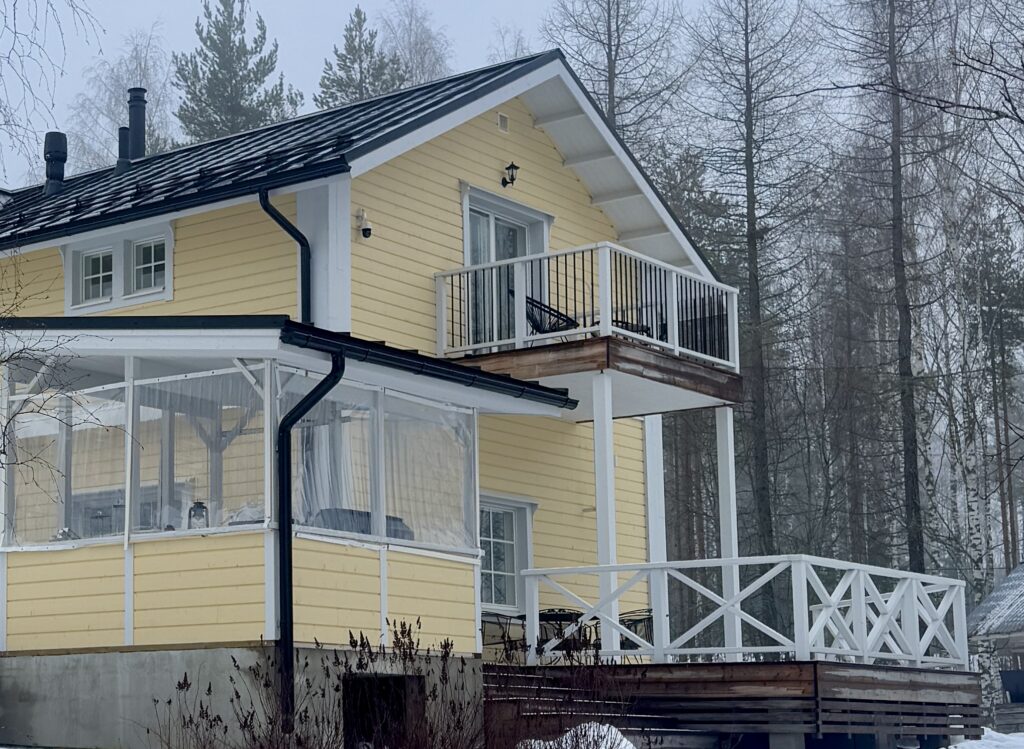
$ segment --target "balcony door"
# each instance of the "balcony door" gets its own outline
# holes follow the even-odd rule
[[[471,315],[471,340],[475,344],[512,339],[515,335],[514,306],[514,264],[506,264],[476,272],[472,280]],[[474,207],[470,212],[468,260],[471,265],[487,264],[524,257],[529,253],[529,225]]]

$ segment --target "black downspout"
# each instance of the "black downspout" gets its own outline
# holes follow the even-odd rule
[[[294,687],[295,670],[292,571],[292,472],[291,429],[324,397],[342,380],[345,370],[345,358],[343,352],[331,353],[332,366],[328,374],[289,411],[282,418],[277,430],[278,536],[278,593],[280,624],[278,643],[278,657],[281,681],[280,686],[282,728],[285,734],[293,733],[295,700]]]
[[[309,242],[305,235],[270,203],[267,189],[261,189],[258,193],[260,207],[299,245],[300,253],[300,322],[307,324],[313,324],[311,310],[311,251]]]

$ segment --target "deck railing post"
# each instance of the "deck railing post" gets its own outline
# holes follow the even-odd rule
[[[793,629],[794,655],[797,660],[802,661],[810,660],[809,619],[807,589],[807,559],[795,559],[791,565],[792,600],[793,610]]]
[[[440,276],[435,279],[435,303],[437,324],[436,341],[436,352],[438,357],[443,357],[446,352],[448,340],[447,329],[447,285],[454,276]]]
[[[855,643],[851,643],[851,647],[857,651],[856,657],[859,662],[867,663],[871,661],[868,644],[868,618],[866,596],[866,582],[865,578],[869,573],[862,569],[857,569],[851,585],[851,600],[853,620],[853,632],[855,639]]]
[[[534,575],[526,575],[524,578],[526,599],[525,603],[526,611],[525,632],[527,660],[527,665],[536,665],[538,658],[540,627],[539,618],[539,578]]]
[[[966,617],[965,584],[950,583],[955,586],[953,593],[954,597],[953,608],[953,639],[958,651],[953,656],[958,659],[964,670],[970,670],[968,637]]]
[[[612,278],[611,247],[607,244],[600,244],[598,248],[598,294],[599,336],[611,336],[613,312],[612,301]]]
[[[664,663],[668,662],[667,650],[670,642],[670,618],[668,602],[668,570],[664,566],[651,569],[649,580],[652,611],[652,643],[653,647],[652,660],[656,663]]]
[[[921,666],[921,634],[918,607],[918,587],[919,583],[918,579],[910,578],[905,588],[902,600],[898,604],[901,608],[901,623],[903,634],[908,646],[908,665]]]
[[[526,261],[520,261],[513,264],[514,314],[514,328],[515,348],[520,349],[524,347],[527,334],[527,302]]]

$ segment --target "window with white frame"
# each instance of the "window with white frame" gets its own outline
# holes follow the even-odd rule
[[[483,500],[480,507],[481,587],[481,602],[484,608],[498,610],[519,610],[522,605],[522,580],[519,573],[529,566],[529,522],[530,508],[524,503],[500,502]]]
[[[62,247],[65,263],[65,311],[67,315],[85,314],[172,298],[173,236],[169,223],[105,236],[100,239],[75,243]]]
[[[164,238],[134,242],[132,250],[132,269],[133,281],[132,292],[137,293],[152,290],[162,289],[164,285],[166,266],[166,247]]]
[[[83,303],[108,300],[112,297],[113,289],[113,250],[107,250],[81,254],[81,298]]]

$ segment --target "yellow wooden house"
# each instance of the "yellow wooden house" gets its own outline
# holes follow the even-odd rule
[[[0,194],[0,446],[0,741],[33,746],[130,746],[154,696],[155,675],[214,669],[224,653],[272,642],[288,651],[318,642],[345,647],[351,631],[386,640],[389,622],[421,620],[424,643],[453,639],[457,653],[480,659],[497,632],[526,639],[538,661],[558,650],[549,622],[596,625],[604,654],[659,662],[708,654],[697,635],[719,627],[718,658],[768,654],[964,668],[963,587],[957,582],[804,557],[740,559],[737,544],[731,407],[740,400],[736,290],[722,284],[556,50],[251,131],[154,155],[144,153],[145,91],[132,89],[117,165],[65,179],[66,138],[46,136],[46,184]],[[660,414],[694,408],[716,408],[722,560],[667,560]],[[669,586],[693,584],[696,565],[718,570],[715,616],[684,631],[671,621]],[[780,632],[742,608],[742,600],[780,575],[793,579],[792,632]],[[98,680],[115,685],[100,703],[86,698]]]

